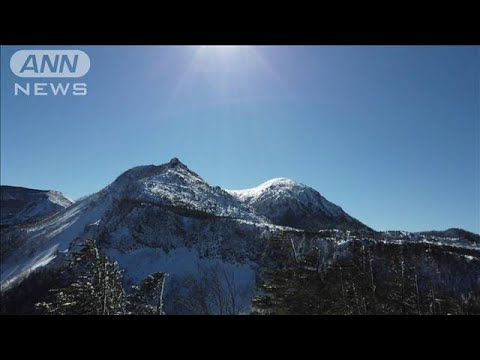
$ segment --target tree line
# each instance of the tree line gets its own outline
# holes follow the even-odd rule
[[[296,253],[294,245],[285,240],[270,244],[283,263],[266,271],[258,285],[259,295],[253,301],[253,314],[330,314],[353,315],[388,314],[417,315],[473,314],[480,314],[479,266],[470,264],[458,256],[424,244],[390,244],[357,240],[352,242],[347,256],[340,257],[328,267],[323,263],[320,251],[315,247],[301,256]]]
[[[110,261],[99,249],[95,240],[87,240],[80,244],[71,244],[78,247],[77,251],[69,251],[65,263],[60,268],[55,270],[51,269],[35,272],[13,289],[2,293],[1,313],[10,313],[64,315],[164,315],[163,297],[165,282],[167,274],[163,272],[157,272],[146,277],[138,286],[133,286],[129,295],[125,291],[123,285],[123,272],[116,261]]]

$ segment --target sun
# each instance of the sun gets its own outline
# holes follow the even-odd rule
[[[273,81],[280,83],[278,76],[256,47],[248,45],[196,45],[187,66],[180,76],[172,92],[172,100],[183,94],[190,93],[201,87],[201,94],[207,94],[216,101],[243,101],[247,98],[252,98],[260,81],[262,85],[266,81]]]
[[[208,55],[213,56],[218,56],[222,57],[229,56],[241,53],[243,48],[244,51],[248,47],[236,45],[203,45],[205,46],[200,46],[199,51],[200,54]]]
[[[235,45],[204,45],[200,48],[207,50],[225,52],[231,51],[239,48],[241,46]]]

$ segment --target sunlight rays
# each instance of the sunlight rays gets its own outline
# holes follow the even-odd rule
[[[258,49],[252,46],[210,45],[196,47],[187,66],[179,78],[172,91],[171,101],[174,101],[184,95],[191,95],[199,88],[198,98],[208,97],[208,103],[233,103],[260,100],[266,98],[267,94],[259,94],[266,83],[274,83],[275,88],[284,88],[284,81],[274,70],[272,66],[267,62]]]

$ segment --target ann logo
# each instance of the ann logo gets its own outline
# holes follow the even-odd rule
[[[53,59],[47,54],[40,56],[40,64],[39,62],[34,54],[29,54],[24,64],[20,70],[20,73],[24,73],[27,71],[33,71],[33,73],[45,73],[46,71],[52,73],[64,73],[66,68],[70,74],[75,73],[77,67],[79,54],[75,54],[73,57],[73,61],[68,55],[64,54],[60,55],[56,54]]]
[[[78,50],[20,50],[13,55],[10,61],[10,66],[13,73],[19,77],[28,78],[48,78],[59,77],[64,78],[69,77],[76,78],[84,76],[88,71],[90,67],[90,60],[88,56],[85,52]]]

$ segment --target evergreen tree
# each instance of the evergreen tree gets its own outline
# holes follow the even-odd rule
[[[123,314],[125,309],[125,294],[122,285],[122,273],[116,261],[110,262],[107,257],[101,254],[98,249],[95,240],[87,240],[78,252],[71,252],[70,258],[64,271],[64,275],[72,280],[69,283],[66,287],[50,290],[52,300],[49,302],[43,302],[36,305],[37,310],[41,313],[48,314],[71,315],[83,315],[87,314],[96,315],[110,315]]]
[[[142,281],[140,285],[133,287],[133,293],[128,298],[128,309],[130,314],[147,315],[164,315],[163,301],[164,286],[167,274],[163,272],[157,272],[150,275]]]
[[[322,299],[318,296],[323,285],[322,279],[323,271],[319,264],[318,251],[313,251],[300,257],[293,242],[287,235],[269,241],[270,251],[276,259],[281,260],[280,264],[265,272],[259,285],[260,295],[253,299],[254,313],[265,314],[317,314],[324,305]]]

